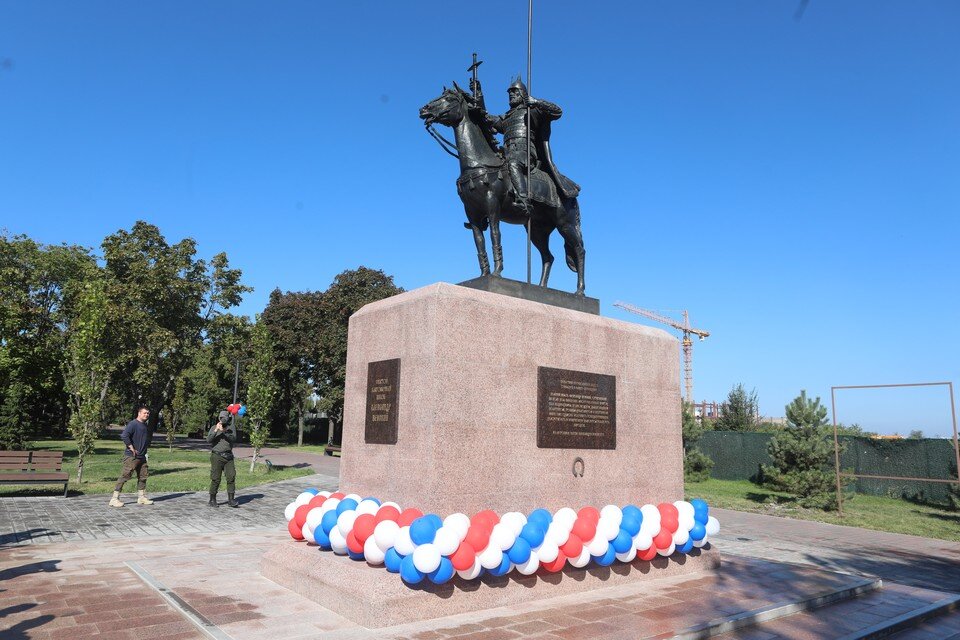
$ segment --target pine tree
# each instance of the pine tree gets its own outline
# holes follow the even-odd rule
[[[785,407],[787,426],[770,440],[768,449],[774,465],[763,465],[763,473],[773,487],[794,494],[802,506],[829,508],[834,508],[836,504],[834,471],[830,468],[834,460],[834,448],[830,442],[826,407],[822,406],[818,397],[814,400],[808,399],[804,390],[800,395]]]
[[[738,384],[730,390],[726,403],[722,405],[720,413],[715,426],[716,430],[739,431],[753,431],[757,424],[758,401],[756,391],[747,392],[742,384]]]
[[[701,482],[709,479],[714,462],[696,446],[706,428],[702,422],[698,422],[693,412],[690,403],[682,401],[682,437],[684,452],[684,468],[685,482]]]

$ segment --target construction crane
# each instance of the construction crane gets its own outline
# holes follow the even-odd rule
[[[710,335],[708,331],[692,328],[689,323],[689,318],[687,310],[682,311],[683,319],[682,323],[666,316],[622,302],[616,302],[614,306],[672,327],[682,332],[683,365],[686,397],[687,402],[693,403],[692,346],[691,334],[697,335],[701,341]]]

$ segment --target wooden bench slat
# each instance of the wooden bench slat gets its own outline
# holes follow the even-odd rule
[[[33,459],[41,458],[48,459],[63,459],[63,452],[59,451],[33,451],[32,454]]]
[[[0,451],[0,484],[9,485],[63,483],[64,487],[64,497],[66,497],[69,480],[69,474],[62,471],[63,451]]]
[[[28,462],[24,462],[8,463],[0,462],[0,470],[27,471],[31,468]]]
[[[54,474],[29,473],[27,474],[0,474],[0,483],[7,484],[28,484],[36,482],[66,482],[69,478],[68,474],[64,473]]]
[[[30,456],[30,452],[18,452],[0,451],[0,461],[19,460],[27,460]]]

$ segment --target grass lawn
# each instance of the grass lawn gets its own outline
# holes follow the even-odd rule
[[[711,479],[701,483],[686,483],[686,499],[702,498],[712,506],[721,508],[815,521],[960,542],[960,513],[952,512],[942,508],[917,504],[900,499],[859,494],[846,498],[843,503],[844,517],[840,518],[837,513],[805,508],[796,505],[789,495],[764,488],[747,481],[736,481]]]
[[[79,488],[76,482],[77,453],[72,440],[45,440],[31,443],[30,448],[34,450],[58,450],[64,452],[63,469],[70,474],[69,490],[71,495],[111,493],[121,469],[124,444],[119,440],[97,440],[93,453],[85,460],[83,482]],[[206,451],[185,451],[175,449],[170,453],[165,446],[155,445],[149,450],[149,477],[147,483],[148,494],[184,491],[205,491],[209,488],[210,476],[210,453]],[[265,465],[258,464],[255,471],[251,473],[248,461],[236,460],[237,475],[236,482],[238,489],[311,474],[311,470],[302,468],[282,468],[267,472]],[[0,496],[21,495],[59,495],[63,485],[0,485]],[[124,485],[124,493],[136,493],[136,476]],[[225,482],[221,482],[221,491],[225,491]]]
[[[287,449],[312,453],[323,455],[325,454],[325,445],[305,444],[301,446],[298,446],[294,443],[288,443],[285,441],[275,439],[271,439],[264,447]]]

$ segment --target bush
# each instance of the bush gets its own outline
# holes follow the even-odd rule
[[[684,462],[684,478],[686,482],[702,482],[709,479],[711,470],[714,464],[713,460],[698,449],[693,449],[685,453]]]

